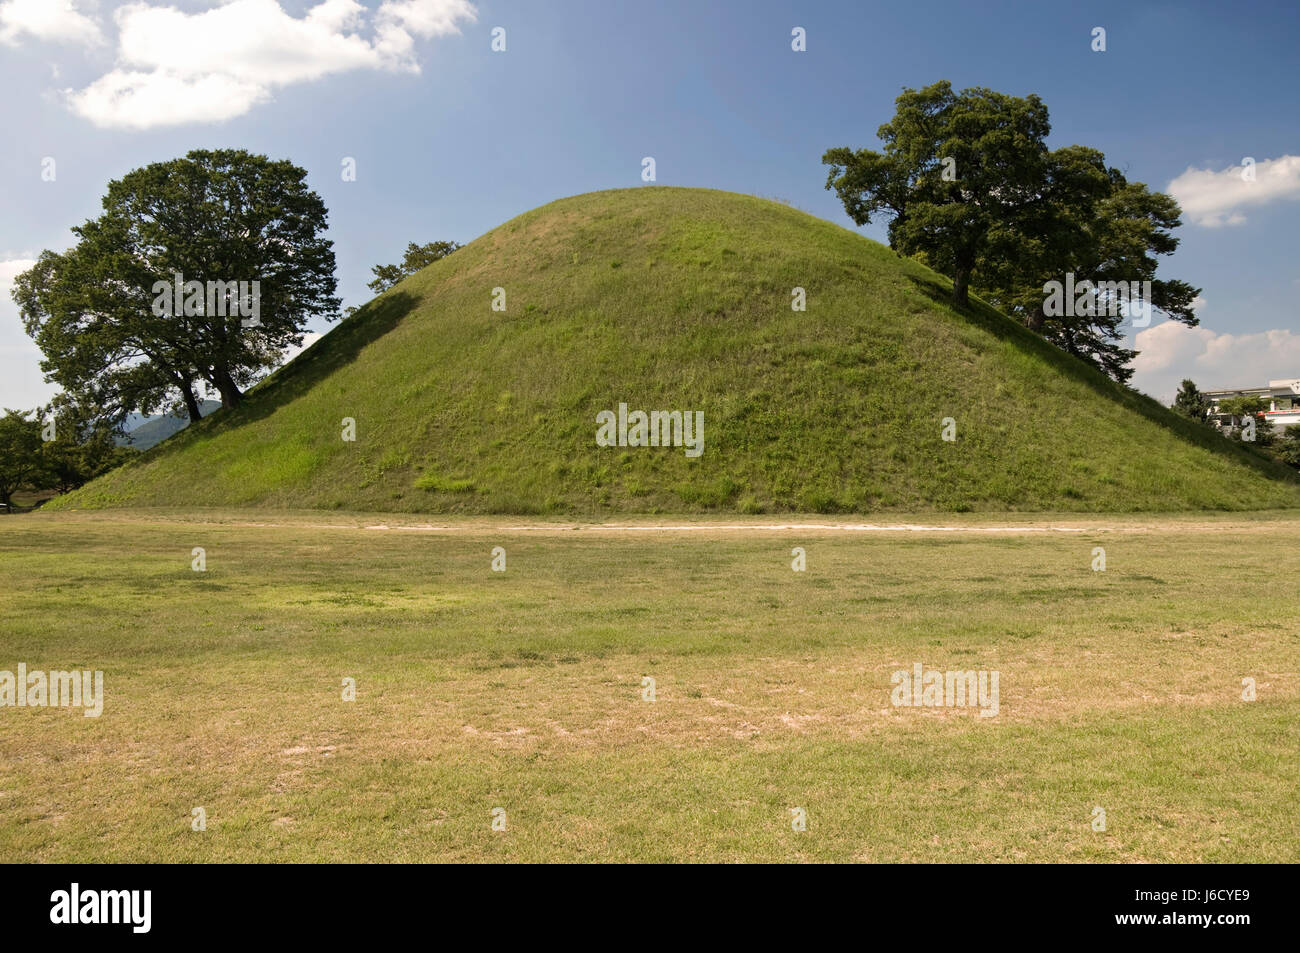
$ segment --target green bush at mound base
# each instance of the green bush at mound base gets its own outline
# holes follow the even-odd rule
[[[966,313],[950,307],[948,280],[849,230],[774,202],[713,190],[649,187],[588,194],[558,201],[511,220],[379,296],[250,393],[246,406],[204,420],[122,468],[49,505],[53,508],[113,506],[256,506],[471,513],[861,512],[882,509],[961,511],[1250,509],[1300,506],[1296,475],[1114,383],[977,301]],[[634,409],[705,412],[704,453],[693,460],[679,447],[597,447],[597,414],[622,402]],[[344,417],[356,419],[356,441],[342,440]],[[792,310],[794,288],[806,289],[806,311]],[[941,439],[943,419],[956,422],[956,440]],[[504,289],[505,311],[491,309],[496,288]]]

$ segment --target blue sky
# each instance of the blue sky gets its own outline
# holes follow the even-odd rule
[[[0,152],[0,175],[5,184],[0,230],[0,406],[31,407],[50,395],[8,295],[7,280],[42,249],[70,246],[69,227],[97,214],[106,182],[134,168],[197,148],[242,147],[301,164],[328,207],[344,303],[364,302],[370,265],[397,260],[408,241],[469,240],[521,212],[570,193],[640,185],[641,157],[655,157],[658,184],[704,186],[785,199],[813,214],[853,227],[825,183],[821,154],[828,146],[878,147],[875,130],[891,116],[898,91],[942,80],[1043,97],[1053,116],[1052,146],[1079,143],[1099,148],[1131,178],[1174,193],[1185,206],[1182,246],[1160,271],[1203,288],[1200,329],[1155,323],[1139,335],[1138,387],[1166,399],[1185,375],[1205,386],[1250,385],[1300,374],[1300,135],[1296,95],[1300,16],[1294,4],[723,2],[473,2],[469,0],[241,0],[214,2],[0,0],[0,69],[7,145]],[[1243,183],[1238,166],[1247,155],[1256,159],[1257,181]],[[356,158],[357,181],[341,180],[342,158]],[[806,29],[807,51],[791,50],[791,29]],[[1096,26],[1106,29],[1106,52],[1090,49]],[[494,27],[505,28],[506,51],[491,50]],[[55,181],[41,180],[44,158],[55,159]]]

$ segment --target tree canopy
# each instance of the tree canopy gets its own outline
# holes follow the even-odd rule
[[[366,285],[378,295],[394,286],[402,280],[432,263],[445,257],[461,247],[459,243],[452,241],[434,241],[420,246],[410,241],[400,264],[378,265],[371,267],[375,277]]]
[[[830,167],[825,187],[835,190],[851,219],[860,226],[886,216],[891,248],[919,258],[952,278],[954,302],[966,306],[972,289],[1004,312],[1120,381],[1127,381],[1134,352],[1121,346],[1124,311],[1112,305],[1114,290],[1102,294],[1101,306],[1048,314],[1046,282],[1063,281],[1068,273],[1093,284],[1122,282],[1150,293],[1144,300],[1176,321],[1196,325],[1191,305],[1199,290],[1181,281],[1155,279],[1156,256],[1170,254],[1179,244],[1169,233],[1179,225],[1180,210],[1172,198],[1127,180],[1119,170],[1107,167],[1102,152],[1078,145],[1050,151],[1044,142],[1051,129],[1047,108],[1037,96],[1016,97],[979,87],[956,92],[943,80],[920,90],[906,89],[896,100],[896,116],[877,131],[884,151],[841,147],[827,150],[822,162]]]
[[[245,389],[277,363],[286,348],[299,345],[309,317],[337,318],[333,244],[323,237],[327,214],[322,200],[305,185],[306,170],[241,150],[196,150],[181,159],[151,164],[108,184],[101,217],[71,229],[80,241],[65,253],[43,251],[34,267],[16,278],[13,294],[29,334],[43,351],[46,376],[109,419],[182,404],[192,420],[200,416],[196,387],[209,384],[227,408],[239,405]]]
[[[56,490],[61,493],[72,490],[129,459],[136,451],[117,446],[113,428],[95,414],[94,408],[76,404],[60,394],[50,405],[31,411],[6,410],[0,421],[0,504],[11,506],[13,494],[19,490]]]
[[[1277,442],[1275,448],[1277,455],[1282,461],[1295,468],[1300,469],[1300,425],[1293,425],[1286,428]]]
[[[1269,410],[1269,401],[1258,395],[1244,395],[1221,399],[1218,404],[1218,413],[1235,416],[1255,416]]]
[[[1181,383],[1180,388],[1171,409],[1183,416],[1202,422],[1206,420],[1211,404],[1210,400],[1201,393],[1194,382],[1189,379],[1184,379]]]
[[[14,492],[28,485],[38,473],[42,465],[41,448],[42,443],[41,422],[35,415],[7,409],[0,419],[0,503],[8,507]]]
[[[45,439],[50,433],[43,433],[40,473],[31,482],[32,488],[56,490],[61,493],[69,492],[124,462],[138,451],[117,445],[113,426],[96,414],[94,407],[73,402],[61,394],[47,407],[39,409],[38,414],[52,432],[53,439]]]
[[[875,216],[888,215],[890,246],[908,255],[920,253],[937,269],[953,277],[955,302],[966,305],[972,272],[1000,233],[1017,222],[1038,199],[1048,171],[1048,153],[1043,141],[1050,129],[1047,108],[1037,96],[1018,98],[980,87],[955,93],[948,81],[942,81],[920,90],[906,89],[896,100],[896,116],[878,129],[884,152],[843,147],[828,150],[821,161],[830,167],[826,187],[835,191],[855,224],[868,224]]]

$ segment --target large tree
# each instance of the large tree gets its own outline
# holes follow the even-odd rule
[[[974,269],[997,234],[1019,218],[1037,201],[1047,174],[1047,149],[1043,140],[1050,130],[1046,106],[1035,96],[1018,98],[980,87],[955,93],[948,81],[942,81],[920,90],[907,89],[896,99],[896,116],[878,129],[884,152],[843,147],[828,150],[821,161],[830,167],[826,187],[835,191],[853,222],[864,226],[880,215],[888,217],[890,246],[906,254],[923,254],[933,267],[952,277],[954,302],[965,306]]]
[[[323,237],[327,214],[322,200],[305,185],[306,170],[241,150],[199,151],[180,159],[148,165],[108,184],[101,217],[73,229],[79,244],[65,253],[43,252],[36,266],[16,279],[14,292],[27,328],[44,353],[46,377],[111,414],[155,410],[171,398],[183,404],[192,420],[200,415],[195,389],[205,383],[219,394],[224,407],[238,406],[246,388],[277,363],[285,348],[299,345],[309,317],[337,318],[332,243]],[[177,296],[171,289],[177,277],[205,288],[196,298],[189,289]],[[256,320],[250,318],[252,282],[258,289]]]
[[[203,379],[193,354],[199,342],[185,318],[154,315],[147,287],[106,277],[110,269],[83,245],[64,253],[42,252],[35,266],[15,279],[13,294],[28,330],[46,355],[42,365],[48,379],[58,383],[85,405],[97,407],[104,420],[115,424],[132,411],[172,410],[182,404],[192,421],[200,416],[195,388]],[[90,222],[83,229],[90,243],[98,240],[99,229]]]
[[[1080,282],[1151,282],[1150,304],[1175,320],[1195,325],[1191,302],[1199,291],[1184,282],[1155,279],[1156,255],[1171,253],[1178,245],[1169,232],[1179,224],[1179,206],[1169,197],[1128,181],[1094,149],[1073,145],[1049,152],[1044,140],[1051,128],[1046,108],[1037,96],[1015,97],[980,88],[954,92],[947,81],[899,95],[894,119],[879,129],[884,151],[831,149],[822,158],[830,168],[826,187],[836,191],[851,218],[859,225],[887,215],[891,248],[918,257],[953,278],[954,301],[964,306],[970,289],[1058,345],[1123,382],[1133,373],[1127,366],[1136,352],[1121,347],[1124,313],[1103,296],[1099,307],[1068,315],[1048,314],[1046,283],[1074,274]]]
[[[1190,327],[1199,323],[1191,306],[1200,290],[1181,280],[1157,278],[1158,256],[1171,254],[1180,243],[1171,233],[1180,223],[1180,208],[1170,196],[1149,190],[1144,183],[1131,182],[1117,169],[1107,167],[1102,152],[1078,145],[1058,149],[1048,155],[1048,173],[1039,198],[1021,219],[998,231],[977,265],[976,290],[985,300],[1071,353],[1124,383],[1131,377],[1135,351],[1124,347],[1126,320],[1133,329],[1149,325],[1153,310]],[[1067,274],[1076,287],[1105,290],[1079,307],[1048,308],[1050,282],[1068,288]],[[1117,285],[1127,290],[1116,295]]]

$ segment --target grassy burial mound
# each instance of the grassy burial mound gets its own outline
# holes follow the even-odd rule
[[[246,405],[199,422],[128,465],[51,504],[56,508],[119,506],[252,506],[472,513],[862,512],[876,510],[1154,510],[1300,506],[1300,485],[1291,473],[1113,383],[979,302],[962,312],[948,304],[948,280],[858,234],[774,202],[712,190],[650,187],[588,194],[557,201],[513,219],[379,296],[250,393]]]

